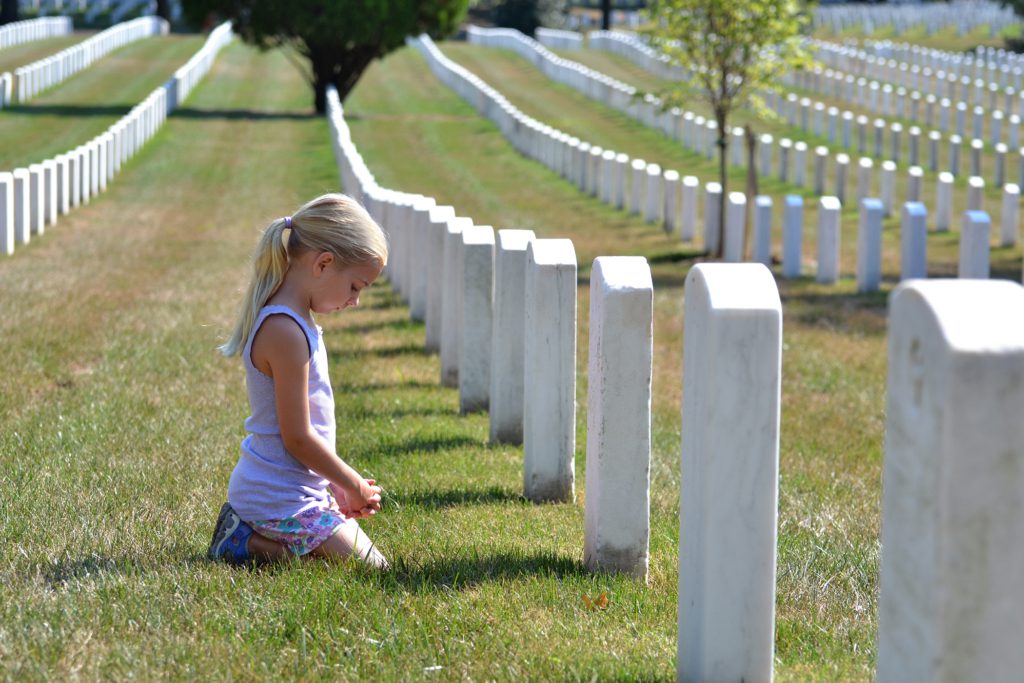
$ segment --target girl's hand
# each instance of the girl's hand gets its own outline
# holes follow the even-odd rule
[[[357,519],[363,519],[373,516],[380,508],[380,496],[381,488],[375,485],[375,480],[361,480],[359,492],[346,493],[345,490],[333,483],[330,483],[330,488],[338,505],[339,511],[347,517]]]

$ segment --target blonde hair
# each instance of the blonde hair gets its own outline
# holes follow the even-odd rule
[[[387,264],[388,248],[385,234],[364,208],[345,194],[331,193],[317,197],[304,205],[290,217],[290,228],[286,218],[274,220],[265,230],[253,256],[253,275],[241,305],[238,319],[230,339],[219,348],[226,357],[242,353],[258,313],[283,282],[290,260],[305,250],[332,253],[341,265],[357,265],[376,261],[382,267]],[[290,233],[286,244],[283,238],[286,230]]]

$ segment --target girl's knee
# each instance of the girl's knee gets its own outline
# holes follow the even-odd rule
[[[357,524],[346,524],[314,550],[313,555],[321,557],[333,557],[342,559],[354,556],[368,565],[378,569],[388,569],[390,565],[376,546],[360,528]]]

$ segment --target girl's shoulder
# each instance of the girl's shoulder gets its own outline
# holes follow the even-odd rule
[[[307,324],[297,314],[286,307],[265,307],[260,313],[261,322],[255,327],[249,353],[253,366],[267,374],[271,366],[282,364],[286,366],[308,365],[314,350]],[[279,308],[283,310],[268,310],[268,309]]]

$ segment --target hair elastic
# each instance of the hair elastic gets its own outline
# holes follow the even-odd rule
[[[285,229],[291,229],[292,227],[292,217],[287,215],[284,219],[285,225]]]

